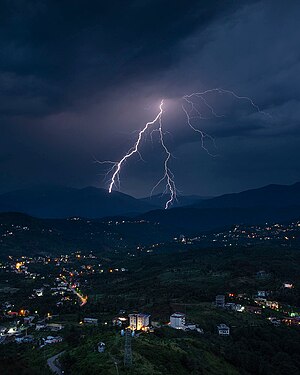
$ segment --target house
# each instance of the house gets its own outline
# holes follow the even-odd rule
[[[229,336],[230,334],[230,328],[225,324],[219,324],[221,325],[217,325],[218,333],[221,336]]]
[[[238,312],[242,312],[246,309],[245,308],[244,306],[240,304],[236,304],[235,307],[235,309],[234,310]]]
[[[227,303],[224,305],[224,309],[225,308],[229,310],[235,310],[235,308],[236,304],[234,303]]]
[[[38,289],[34,289],[34,291],[36,295],[36,296],[41,297],[43,296],[44,289],[42,288]]]
[[[42,322],[37,322],[35,328],[35,329],[39,331],[40,330],[44,329],[48,326],[44,323]]]
[[[97,327],[98,323],[98,319],[94,318],[87,318],[89,317],[83,319],[83,323],[87,324],[96,325]]]
[[[7,301],[2,304],[2,309],[5,310],[9,310],[14,306],[9,302]]]
[[[127,319],[126,317],[118,316],[116,317],[112,320],[113,325],[116,326],[123,327],[121,326],[126,325]]]
[[[224,308],[225,304],[225,295],[217,295],[215,301],[216,308],[217,307],[219,307]]]
[[[14,326],[14,327],[9,328],[7,332],[8,335],[16,335],[21,333],[20,329],[19,331],[17,327],[18,326]]]
[[[161,323],[157,321],[151,321],[151,324],[153,328],[161,328]]]
[[[136,314],[129,314],[129,326],[131,330],[143,330],[148,329],[150,322],[150,316],[149,314],[145,314],[140,313]]]
[[[258,297],[254,299],[255,303],[259,305],[264,306],[266,305],[267,299],[262,297]]]
[[[267,295],[266,291],[262,290],[258,290],[260,291],[257,291],[257,297],[263,297],[263,298],[267,296]]]
[[[300,326],[300,317],[292,317],[290,318],[286,318],[282,319],[282,322],[286,324],[286,325],[293,326]]]
[[[266,307],[268,307],[274,310],[278,310],[279,308],[279,303],[276,301],[268,301],[270,300],[266,301]]]
[[[52,337],[54,336],[47,336],[45,340],[45,338],[43,338],[44,342],[45,345],[49,344],[53,344],[58,343],[63,341],[63,338],[60,336]]]
[[[103,342],[99,342],[97,346],[97,349],[99,353],[103,353],[105,350],[105,343]]]
[[[23,338],[23,343],[32,343],[34,341],[34,337],[32,335],[28,335]]]
[[[12,318],[18,317],[19,313],[14,311],[8,311],[7,313],[7,317]]]
[[[196,325],[192,323],[188,323],[184,326],[184,330],[190,331],[195,330],[197,329]]]
[[[224,307],[229,310],[231,310],[239,312],[243,312],[245,308],[241,304],[231,303],[226,303]]]
[[[65,327],[61,324],[57,323],[50,323],[46,325],[46,328],[52,331],[58,331],[63,329]]]
[[[245,306],[245,311],[251,313],[259,315],[261,315],[262,311],[263,310],[259,307],[253,306]]]
[[[174,312],[170,317],[170,327],[171,327],[175,329],[184,329],[185,325],[185,322],[186,318],[185,314],[178,312]]]
[[[5,335],[0,335],[0,344],[4,344],[6,340],[7,336]]]
[[[259,279],[265,279],[269,277],[270,276],[265,270],[261,270],[256,273],[256,277]]]
[[[35,318],[35,316],[26,316],[28,317],[24,317],[24,324],[28,324],[32,323]]]
[[[20,344],[21,343],[32,343],[34,340],[33,336],[29,335],[21,337],[16,337],[15,340],[15,342]]]
[[[203,333],[203,330],[197,327],[195,323],[189,322],[186,321],[186,315],[180,312],[174,312],[170,317],[170,321],[169,323],[170,327],[174,328],[175,329],[179,329],[187,331],[196,331],[200,333]]]
[[[280,320],[275,317],[272,317],[268,318],[272,324],[276,327],[280,326],[281,322]]]

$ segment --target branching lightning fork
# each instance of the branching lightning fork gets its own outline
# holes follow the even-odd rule
[[[106,177],[110,175],[108,190],[110,194],[114,188],[120,188],[120,174],[123,167],[127,160],[137,154],[142,159],[140,151],[141,143],[149,130],[151,130],[151,139],[154,132],[157,132],[159,136],[159,142],[164,152],[165,156],[164,163],[164,173],[162,177],[152,189],[151,196],[155,189],[164,183],[165,185],[164,194],[170,195],[164,207],[167,209],[177,200],[177,190],[173,173],[170,168],[170,162],[172,155],[167,146],[164,137],[167,132],[163,129],[162,116],[164,112],[164,100],[160,100],[159,111],[154,119],[146,123],[142,129],[138,133],[138,137],[135,143],[119,161],[98,161],[98,163],[112,165],[106,174]],[[238,100],[247,102],[252,106],[255,111],[264,115],[271,116],[262,110],[255,104],[251,98],[238,95],[232,91],[219,88],[215,88],[204,91],[192,93],[188,95],[184,95],[181,99],[181,106],[186,118],[188,126],[195,132],[200,134],[201,147],[211,156],[217,156],[210,152],[205,143],[206,139],[210,140],[216,148],[214,138],[194,125],[194,121],[205,120],[212,118],[210,117],[219,118],[225,115],[218,114],[209,102],[207,98],[208,94],[227,94]],[[209,118],[203,113],[203,109],[210,114]],[[197,100],[202,103],[203,108],[202,111]]]

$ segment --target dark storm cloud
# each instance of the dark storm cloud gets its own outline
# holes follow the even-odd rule
[[[137,1],[88,1],[56,1],[8,0],[3,3],[0,49],[1,86],[4,92],[1,108],[2,113],[32,114],[49,113],[65,109],[70,106],[83,102],[93,94],[112,86],[118,86],[121,82],[153,75],[166,69],[178,59],[176,48],[177,43],[196,29],[202,29],[213,20],[234,7],[223,2],[216,7],[217,1],[200,2],[194,0],[188,1],[167,1],[155,0],[143,2]]]
[[[1,2],[0,29],[0,110],[1,132],[0,145],[1,191],[39,183],[54,183],[81,186],[90,184],[101,185],[103,169],[93,162],[94,158],[116,160],[130,147],[141,124],[152,118],[162,97],[166,97],[165,127],[173,133],[166,139],[175,157],[172,163],[179,187],[185,193],[214,194],[256,186],[271,182],[289,183],[299,179],[299,149],[296,145],[299,139],[300,101],[300,62],[298,20],[300,16],[300,5],[295,0],[283,5],[281,1],[161,1],[157,0],[107,1],[51,1],[9,0]],[[257,112],[246,101],[240,102],[224,96],[210,96],[209,101],[225,116],[195,124],[216,138],[218,158],[211,158],[201,149],[199,139],[186,125],[179,100],[183,94],[213,87],[222,87],[251,97],[269,116]],[[161,174],[161,150],[154,144],[145,142],[144,163],[134,159],[123,172],[122,191],[137,195],[146,195]],[[208,143],[209,149],[214,152],[213,145]]]

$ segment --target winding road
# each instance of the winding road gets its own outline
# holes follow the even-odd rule
[[[47,364],[52,372],[55,374],[59,375],[63,375],[64,373],[61,369],[58,362],[58,358],[64,353],[64,351],[59,353],[54,356],[50,357],[47,361]]]

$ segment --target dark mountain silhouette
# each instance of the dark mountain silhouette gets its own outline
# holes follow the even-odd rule
[[[11,192],[0,195],[0,212],[20,212],[40,218],[64,218],[76,216],[90,218],[100,218],[116,216],[133,216],[153,222],[158,222],[170,228],[187,232],[194,232],[219,228],[230,225],[242,223],[247,224],[256,224],[273,221],[280,221],[300,218],[300,182],[292,185],[269,185],[262,188],[249,190],[240,193],[228,194],[219,197],[208,199],[201,199],[197,197],[182,197],[181,203],[188,201],[189,205],[182,207],[176,207],[169,210],[157,209],[162,204],[160,196],[154,196],[154,200],[144,199],[136,199],[128,195],[118,192],[108,193],[107,190],[90,187],[79,189],[63,187],[39,187]],[[190,206],[190,202],[195,198],[198,201]]]
[[[102,219],[71,218],[65,219],[49,219],[33,217],[26,214],[14,212],[8,212],[4,213],[0,213],[0,235],[1,241],[0,252],[0,256],[18,254],[22,255],[27,254],[34,254],[47,253],[60,254],[73,251],[75,249],[99,251],[103,250],[115,252],[116,248],[123,249],[127,246],[134,248],[138,245],[142,245],[151,244],[155,241],[160,242],[170,240],[174,232],[158,224],[143,221],[138,223],[133,219],[115,217],[113,222],[108,220]]]
[[[168,210],[155,210],[141,215],[140,218],[171,226],[187,233],[194,233],[200,231],[212,230],[235,224],[258,224],[267,222],[282,221],[296,219],[300,218],[300,182],[292,185],[269,185],[263,188],[250,190],[235,194],[229,194],[207,200],[203,200],[191,206],[175,208]]]
[[[278,185],[272,184],[261,188],[248,190],[238,193],[227,194],[207,200],[200,200],[194,204],[191,205],[196,208],[243,208],[266,207],[283,207],[300,205],[300,181],[292,185]]]
[[[196,195],[192,195],[188,196],[178,195],[177,197],[177,201],[175,201],[172,207],[174,207],[172,208],[186,206],[190,205],[197,204],[202,201],[210,198],[212,197],[204,197]],[[141,198],[140,200],[149,204],[156,206],[160,208],[164,208],[165,204],[168,199],[167,195],[158,194],[150,197]]]
[[[156,207],[155,205],[151,205],[146,202],[141,201],[130,196],[119,192],[112,192],[110,195],[107,190],[93,187],[88,187],[81,189],[62,187],[36,187],[34,188],[21,190],[5,193],[0,195],[0,212],[20,212],[37,217],[46,218],[64,218],[73,216],[77,216],[91,218],[98,218],[107,216],[120,215],[131,213],[136,215],[140,213],[148,211]]]
[[[171,210],[157,210],[146,213],[138,217],[141,219],[159,223],[164,226],[169,226],[182,232],[188,234],[218,229],[230,226],[236,224],[260,224],[270,222],[291,220],[300,218],[300,206],[292,206],[294,207],[271,208],[247,208],[194,208],[188,207],[169,209]]]

